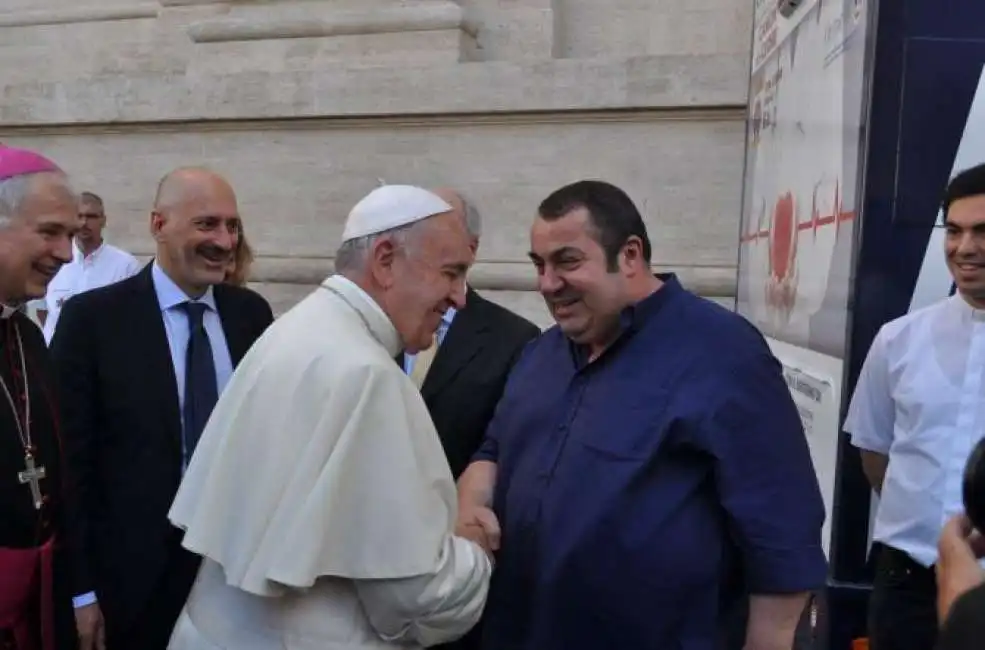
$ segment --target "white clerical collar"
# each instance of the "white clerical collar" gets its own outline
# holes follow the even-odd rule
[[[338,282],[345,285],[352,290],[358,293],[366,302],[370,304],[377,314],[388,320],[389,318],[380,306],[365,290],[345,276],[340,275],[336,275],[332,277]]]
[[[386,349],[390,357],[395,357],[400,351],[402,346],[399,335],[391,320],[379,304],[364,290],[355,283],[339,274],[335,274],[326,279],[321,285],[326,289],[336,293],[361,315],[371,333]]]
[[[952,305],[960,314],[962,319],[966,319],[972,322],[985,322],[985,309],[977,308],[972,305],[961,295],[959,290],[949,299]]]

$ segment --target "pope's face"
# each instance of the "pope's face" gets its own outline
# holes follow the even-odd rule
[[[966,300],[979,307],[985,307],[985,195],[964,198],[954,201],[949,207],[945,224],[946,229],[945,252],[948,266],[957,287]]]
[[[445,313],[450,308],[462,309],[465,303],[465,279],[473,258],[468,234],[461,219],[452,212],[428,218],[409,234],[406,244],[395,254],[390,275],[391,279],[385,295],[385,308],[398,332],[407,352],[414,353],[429,347]]]
[[[21,203],[19,212],[0,228],[0,302],[15,303],[43,297],[51,280],[63,265],[72,260],[72,240],[79,228],[76,197],[68,190],[59,175],[44,173],[32,176],[29,180],[27,197]]]

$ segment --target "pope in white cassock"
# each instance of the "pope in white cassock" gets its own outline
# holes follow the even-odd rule
[[[243,359],[214,410],[169,514],[173,524],[185,531],[184,546],[204,558],[197,580],[173,633],[170,650],[333,650],[418,648],[451,641],[465,634],[480,619],[493,566],[483,546],[453,534],[457,511],[456,489],[438,438],[419,391],[394,360],[400,351],[417,352],[430,346],[445,309],[465,306],[465,276],[472,259],[466,226],[445,201],[418,187],[385,185],[369,194],[349,213],[333,276],[275,323]]]

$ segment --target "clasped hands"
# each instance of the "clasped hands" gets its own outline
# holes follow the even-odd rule
[[[477,544],[492,558],[494,552],[499,549],[501,532],[497,517],[490,508],[483,506],[460,506],[455,532],[457,536],[470,540]]]

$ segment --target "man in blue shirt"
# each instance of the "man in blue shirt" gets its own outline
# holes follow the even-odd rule
[[[531,232],[531,257],[538,274],[539,288],[557,325],[529,346],[515,367],[479,452],[459,482],[459,532],[498,549],[496,569],[485,615],[484,648],[491,650],[715,650],[725,647],[726,614],[748,595],[747,650],[789,650],[810,592],[824,585],[827,564],[820,544],[824,509],[803,429],[778,364],[760,334],[742,318],[683,289],[675,277],[650,273],[650,242],[640,213],[625,192],[605,182],[582,181],[558,190],[542,203]]]

